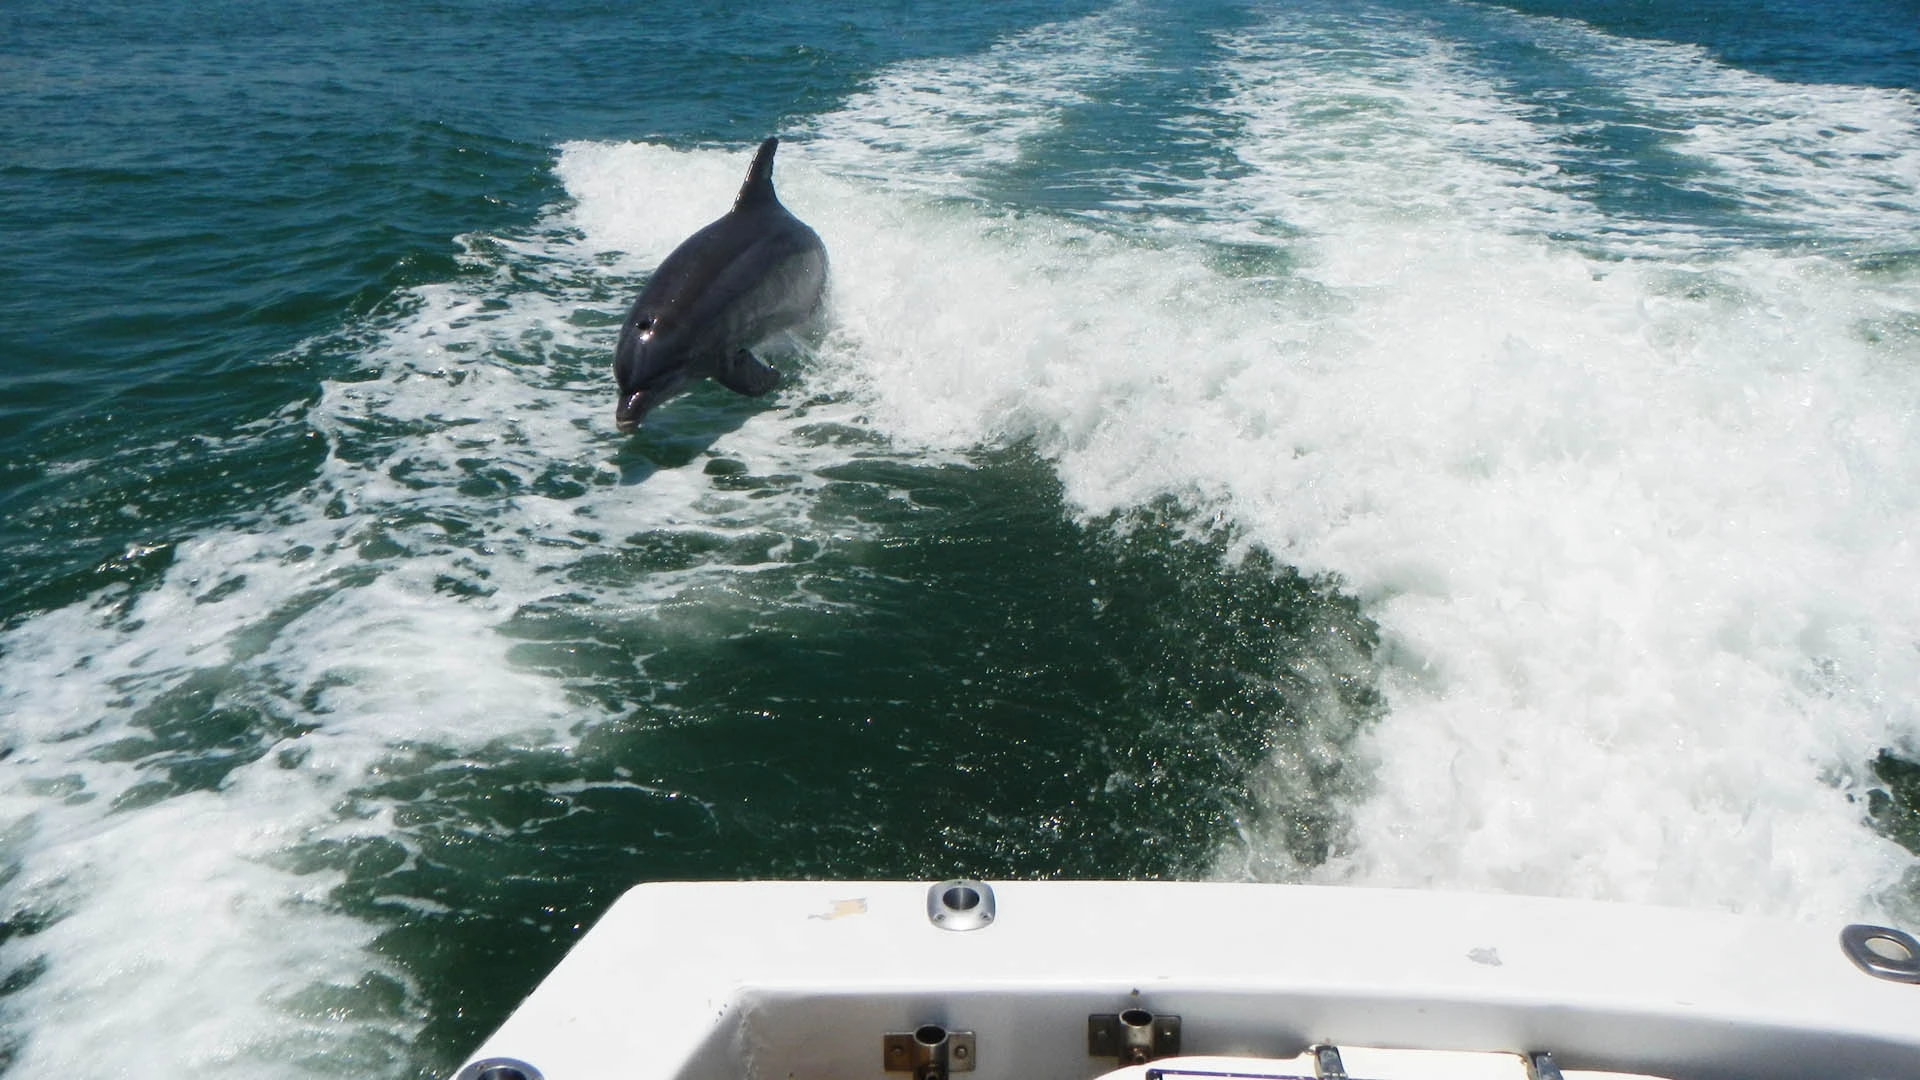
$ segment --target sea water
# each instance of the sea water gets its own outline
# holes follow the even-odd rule
[[[629,883],[675,877],[1183,877],[1484,890],[1650,902],[1810,919],[1915,918],[1920,828],[1920,17],[1901,3],[1490,4],[1441,1],[728,6],[77,4],[20,0],[0,12],[0,538],[0,1061],[10,1076],[428,1077],[447,1073]],[[613,430],[610,355],[626,305],[675,243],[728,207],[756,143],[780,134],[777,189],[832,254],[826,323],[773,355],[787,382],[759,402],[703,385],[626,437]]]

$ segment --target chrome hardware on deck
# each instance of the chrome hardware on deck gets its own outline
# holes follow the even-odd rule
[[[1348,1080],[1348,1076],[1338,1048],[1331,1045],[1318,1045],[1311,1048],[1309,1052],[1313,1055],[1316,1075],[1320,1080]]]
[[[1121,1065],[1134,1065],[1180,1054],[1181,1018],[1176,1015],[1159,1016],[1141,1008],[1129,1008],[1117,1014],[1096,1014],[1088,1016],[1088,1056],[1114,1059]]]
[[[1562,1074],[1550,1052],[1536,1052],[1526,1056],[1529,1075],[1533,1080],[1563,1080]]]
[[[471,1062],[456,1075],[455,1080],[543,1080],[542,1073],[530,1064],[516,1059],[503,1057],[491,1057]]]
[[[973,1072],[975,1059],[975,1034],[970,1031],[950,1031],[939,1025],[927,1024],[910,1033],[888,1033],[883,1038],[883,1068],[888,1072],[912,1072],[916,1080],[943,1080],[950,1072]]]
[[[956,879],[938,883],[930,887],[927,897],[927,916],[934,925],[946,930],[963,931],[979,929],[991,924],[996,914],[994,895],[991,886],[976,880]]]
[[[1897,982],[1920,983],[1920,942],[1904,931],[1875,925],[1853,924],[1843,928],[1840,936],[1843,950],[1851,961],[1867,973],[1879,978]]]

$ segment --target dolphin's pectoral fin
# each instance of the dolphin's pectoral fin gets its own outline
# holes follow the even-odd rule
[[[742,349],[732,354],[721,366],[715,377],[722,385],[740,394],[752,397],[760,397],[774,389],[780,382],[781,376],[778,371],[755,357],[746,350]]]

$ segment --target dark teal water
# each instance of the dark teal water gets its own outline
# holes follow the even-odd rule
[[[1913,915],[1920,616],[1911,587],[1920,482],[1920,8],[1904,3],[811,4],[776,11],[699,5],[77,5],[26,0],[0,11],[0,613],[0,1060],[9,1076],[446,1075],[627,884],[664,877],[1245,877],[1594,896],[1813,917]],[[832,251],[834,303],[823,335],[778,358],[790,379],[764,403],[703,387],[631,438],[612,430],[611,348],[626,304],[674,242],[726,208],[753,144],[781,134],[780,190]]]

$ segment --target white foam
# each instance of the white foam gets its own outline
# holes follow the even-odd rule
[[[433,558],[378,566],[358,553],[369,519],[325,517],[319,495],[275,508],[266,521],[181,544],[162,580],[138,593],[111,589],[94,603],[41,615],[11,634],[0,669],[12,747],[4,800],[10,856],[22,869],[13,886],[22,909],[56,915],[42,931],[7,942],[10,967],[45,957],[44,972],[7,1002],[13,1015],[38,1018],[14,1065],[26,1075],[187,1074],[263,1077],[308,1075],[313,1061],[400,1056],[418,1021],[404,974],[370,950],[376,930],[328,904],[338,872],[292,870],[288,858],[314,845],[387,832],[385,822],[341,815],[336,806],[397,746],[413,741],[463,745],[518,735],[545,740],[578,712],[553,686],[513,671],[486,604],[435,603]],[[260,718],[239,739],[260,739],[259,755],[233,768],[214,790],[168,791],[168,768],[205,756],[164,752],[164,713],[178,706],[201,718],[213,711],[250,711]]]
[[[1112,9],[1070,21],[1045,24],[1000,41],[981,54],[957,60],[946,56],[889,66],[838,109],[811,124],[815,154],[837,174],[901,192],[968,197],[995,173],[1019,162],[1025,148],[1056,128],[1070,108],[1087,103],[1101,85],[1141,65],[1136,44],[1143,32],[1138,5],[1123,3]]]
[[[1236,107],[1279,164],[1260,173],[1336,204],[1278,200],[1278,216],[1306,227],[1312,251],[1300,260],[1354,303],[1291,396],[1286,438],[1237,460],[1280,464],[1224,476],[1234,517],[1308,568],[1334,572],[1361,596],[1387,636],[1389,718],[1369,741],[1380,772],[1355,818],[1351,852],[1315,874],[1335,881],[1504,888],[1828,916],[1871,910],[1913,860],[1862,823],[1863,762],[1914,735],[1916,613],[1902,600],[1920,475],[1914,468],[1916,392],[1906,369],[1861,329],[1913,310],[1914,282],[1879,283],[1826,262],[1736,252],[1700,265],[1696,238],[1670,232],[1661,243],[1674,262],[1598,263],[1533,238],[1536,211],[1563,215],[1560,229],[1597,237],[1604,229],[1551,186],[1550,147],[1532,150],[1481,85],[1422,58],[1405,105],[1377,99],[1365,123],[1416,139],[1407,170],[1351,165],[1343,136],[1299,147],[1298,102],[1322,91],[1314,79],[1272,94],[1259,73],[1284,60],[1243,49],[1256,66]],[[1691,145],[1740,190],[1766,172],[1774,189],[1762,212],[1895,251],[1913,243],[1906,164],[1920,147],[1910,95],[1854,88],[1795,88],[1704,63],[1692,49],[1609,41],[1623,83],[1691,124]],[[1834,181],[1819,160],[1792,170],[1806,126],[1845,125],[1852,114],[1881,168]],[[1280,843],[1257,839],[1224,865],[1294,875]],[[1479,147],[1431,134],[1455,113],[1493,142]]]
[[[1619,227],[1555,186],[1554,139],[1432,40],[1311,63],[1313,49],[1282,22],[1232,41],[1231,81],[1253,175],[1235,179],[1219,230],[1244,211],[1297,231],[1274,233],[1323,290],[1221,278],[1198,251],[1173,241],[1154,250],[1061,223],[902,216],[840,248],[842,316],[860,364],[845,376],[882,428],[933,445],[1030,438],[1055,460],[1074,503],[1093,516],[1172,494],[1216,504],[1252,538],[1306,571],[1339,579],[1381,626],[1389,714],[1361,749],[1376,763],[1371,790],[1353,806],[1349,850],[1312,872],[1287,860],[1284,821],[1250,822],[1245,848],[1222,854],[1222,870],[1377,883],[1498,888],[1827,916],[1871,911],[1913,859],[1863,822],[1864,763],[1915,735],[1917,615],[1906,596],[1920,488],[1911,369],[1861,327],[1894,324],[1916,303],[1914,282],[1862,276],[1841,263],[1703,246],[1681,229],[1625,264],[1546,240],[1550,220],[1593,238]],[[1750,94],[1795,97],[1797,89],[1740,80]],[[1906,245],[1903,219],[1877,243]],[[916,251],[941,254],[907,271]]]
[[[1249,172],[1219,186],[1254,218],[1322,236],[1341,234],[1346,242],[1317,244],[1317,272],[1338,283],[1363,283],[1426,252],[1406,249],[1437,232],[1450,243],[1471,242],[1443,226],[1541,232],[1574,227],[1589,216],[1586,206],[1560,187],[1559,131],[1540,123],[1534,107],[1506,96],[1497,82],[1471,69],[1450,41],[1432,35],[1418,18],[1325,13],[1288,15],[1222,39],[1227,56],[1217,73],[1227,96],[1215,107],[1245,131],[1235,150]]]
[[[1700,47],[1616,38],[1571,20],[1529,20],[1540,43],[1593,72],[1600,83],[1610,83],[1641,118],[1705,170],[1687,186],[1744,209],[1757,221],[1785,232],[1789,238],[1830,250],[1845,250],[1853,244],[1912,246],[1920,241],[1920,96],[1908,89],[1784,82],[1716,62]]]

